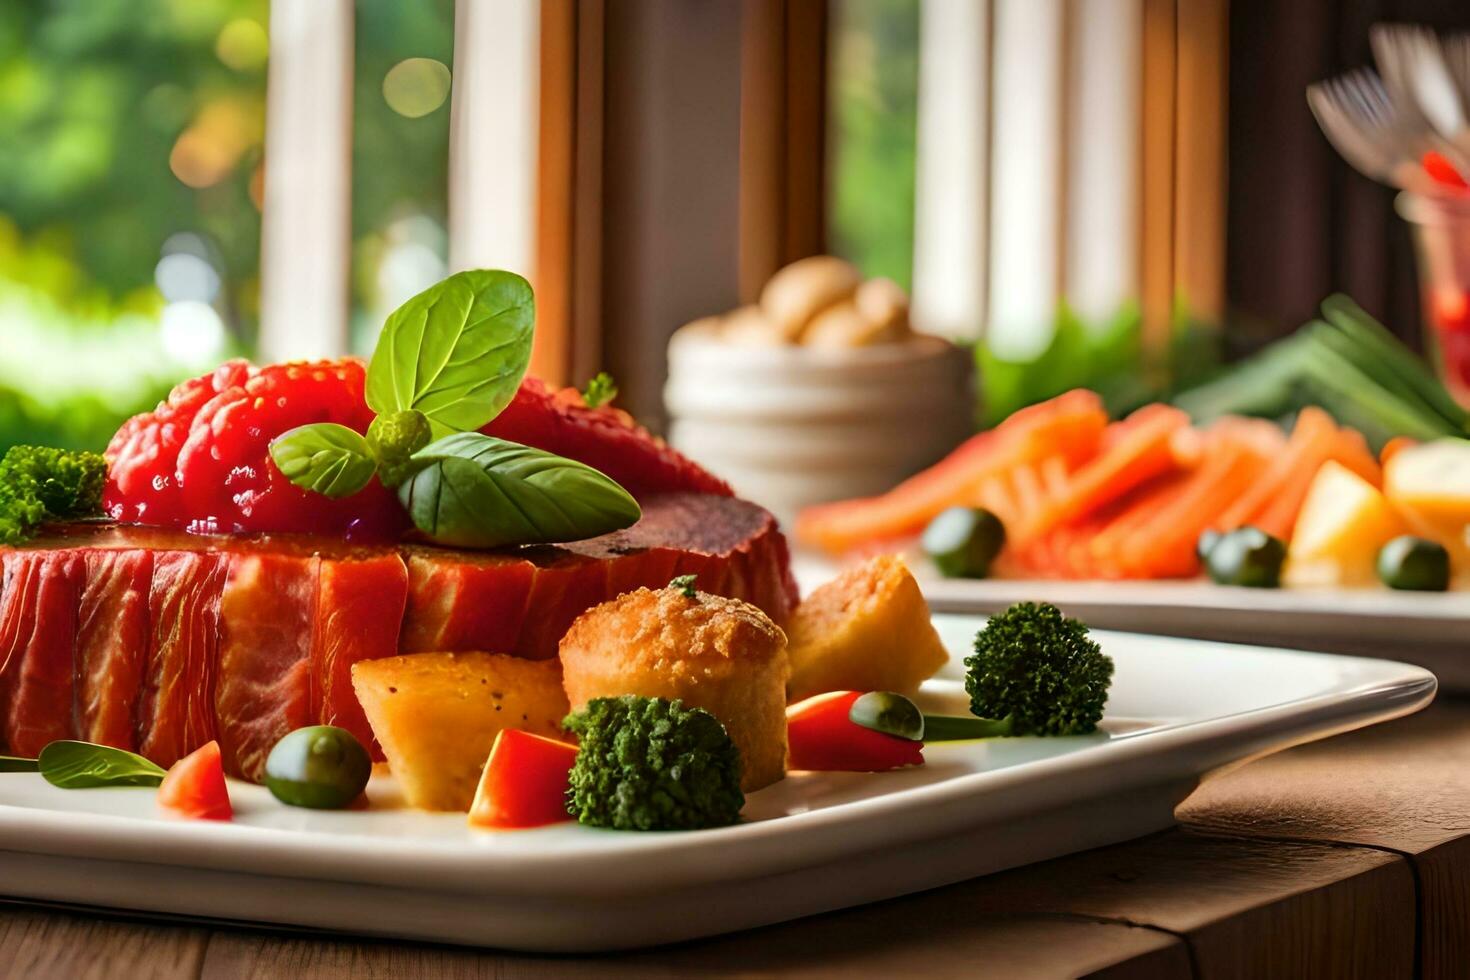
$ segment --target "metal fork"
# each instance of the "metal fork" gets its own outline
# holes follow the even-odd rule
[[[1382,80],[1372,69],[1356,69],[1342,76],[1308,86],[1307,101],[1329,141],[1352,166],[1367,176],[1414,192],[1431,192],[1435,186],[1419,163],[1422,151],[1414,134],[1415,127],[1400,114]]]

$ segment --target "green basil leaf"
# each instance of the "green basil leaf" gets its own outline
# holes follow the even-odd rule
[[[456,432],[473,432],[492,420],[511,401],[529,364],[534,326],[534,296],[531,286],[523,277],[502,270],[473,270],[455,274],[415,296],[388,317],[370,365],[366,385],[367,404],[380,415],[413,409],[429,418],[435,439]]]
[[[162,781],[166,771],[141,756],[123,750],[81,741],[62,740],[52,742],[42,749],[37,761],[40,773],[52,785],[68,789],[120,786],[158,786]]]
[[[270,445],[270,454],[278,469],[296,486],[334,499],[349,496],[362,490],[371,480],[377,469],[377,462],[366,438],[348,427],[332,423],[317,423],[294,428],[276,438]]]
[[[0,773],[13,772],[38,772],[38,760],[0,755]]]
[[[411,463],[420,469],[398,488],[400,499],[418,529],[437,544],[471,548],[581,540],[625,528],[642,516],[638,504],[623,487],[590,466],[530,447],[474,433],[460,433],[439,440],[412,456]]]

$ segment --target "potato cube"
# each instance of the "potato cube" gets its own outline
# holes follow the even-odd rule
[[[795,702],[819,693],[840,690],[911,692],[948,662],[948,653],[931,622],[930,611],[913,576],[900,557],[885,554],[849,570],[812,592],[797,609],[787,627],[791,672],[787,690],[788,700]]]
[[[568,739],[560,725],[569,710],[558,660],[534,661],[504,655],[473,652],[469,653],[420,653],[359,662],[352,669],[353,685],[368,720],[410,805],[428,810],[467,811],[495,738],[502,729],[518,729],[554,738]]]

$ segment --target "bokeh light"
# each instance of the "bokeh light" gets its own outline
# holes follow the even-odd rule
[[[262,140],[263,119],[260,106],[241,99],[220,99],[206,105],[173,145],[169,160],[170,169],[182,183],[197,189],[214,186],[229,174],[246,150]]]
[[[218,312],[207,303],[192,300],[171,303],[164,308],[160,324],[161,341],[166,352],[177,361],[184,363],[194,363],[216,358],[224,348],[227,336],[224,324]]]
[[[198,255],[180,251],[165,255],[155,267],[155,283],[165,299],[172,303],[184,301],[212,302],[218,294],[221,283],[219,274],[208,261]]]
[[[436,110],[445,102],[450,90],[451,72],[443,62],[429,58],[409,58],[393,66],[386,74],[383,81],[383,96],[389,107],[400,115],[410,118],[422,117]]]
[[[268,37],[265,29],[258,21],[248,18],[238,18],[227,23],[216,38],[215,53],[223,64],[237,71],[256,71],[265,64],[268,54]]]

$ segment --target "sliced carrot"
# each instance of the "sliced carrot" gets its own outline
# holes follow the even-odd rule
[[[1118,545],[1117,565],[1131,577],[1173,577],[1192,574],[1197,570],[1195,547],[1199,534],[1213,523],[1221,511],[1259,476],[1266,467],[1267,460],[1250,445],[1223,437],[1208,449],[1204,461],[1168,505],[1156,511],[1152,519],[1128,533]]]
[[[1208,437],[1214,439],[1226,439],[1245,446],[1267,460],[1274,460],[1284,452],[1288,443],[1287,437],[1276,423],[1265,419],[1227,416],[1214,421],[1207,431]]]
[[[1084,516],[1147,481],[1176,467],[1171,441],[1175,433],[1189,426],[1188,415],[1170,406],[1155,403],[1138,410],[1129,419],[1110,427],[1110,447],[1080,467],[1069,479],[1066,494],[1041,508],[1033,518],[1015,530],[1015,537],[1022,541],[1045,534],[1058,525]]]
[[[1015,522],[1007,527],[1008,538],[1024,540],[1019,534],[1019,529],[1024,528],[1034,521],[1037,515],[1047,504],[1045,487],[1038,470],[1032,463],[1021,462],[1011,469],[1008,474],[1017,504],[1017,511]]]
[[[1339,430],[1327,412],[1309,406],[1300,412],[1294,429],[1284,448],[1271,462],[1266,471],[1254,485],[1247,489],[1220,514],[1214,526],[1216,530],[1228,531],[1249,524],[1261,526],[1262,515],[1276,504],[1283,493],[1310,474],[1314,474],[1322,459],[1328,457]],[[1278,533],[1270,528],[1261,527],[1269,533]]]
[[[970,504],[984,507],[1001,520],[1003,526],[1007,528],[1015,526],[1019,520],[1019,507],[1010,484],[1004,472],[988,478],[982,483]]]
[[[1110,509],[1111,513],[1097,515],[1098,528],[1087,545],[1089,566],[1099,569],[1099,574],[1108,578],[1122,578],[1124,574],[1119,556],[1123,543],[1136,530],[1150,522],[1154,516],[1185,491],[1190,481],[1191,471],[1177,470],[1155,479],[1137,489]]]
[[[1039,469],[1049,500],[1059,498],[1067,492],[1069,483],[1069,474],[1067,460],[1060,456],[1054,455],[1048,457],[1041,462]]]
[[[947,506],[971,502],[986,479],[1013,469],[1016,465],[1058,454],[1072,466],[1095,453],[1108,420],[1097,394],[1080,389],[1017,412],[994,429],[970,439],[941,462],[880,496],[814,506],[801,512],[794,528],[800,541],[836,553],[849,551],[875,539],[892,540],[914,535]]]

